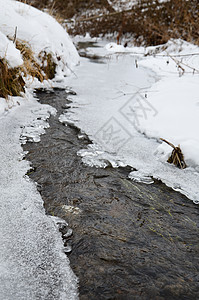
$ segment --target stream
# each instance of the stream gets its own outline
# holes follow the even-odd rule
[[[32,163],[32,168],[28,174],[31,179],[37,183],[38,189],[42,196],[47,214],[60,217],[66,220],[73,232],[66,242],[69,248],[68,254],[70,261],[71,267],[79,279],[79,298],[85,300],[116,299],[120,300],[147,299],[170,299],[189,300],[199,299],[199,215],[198,206],[181,194],[176,192],[159,181],[155,180],[154,184],[148,185],[131,181],[128,177],[131,167],[117,168],[107,167],[103,169],[85,165],[77,152],[91,143],[86,135],[82,135],[79,129],[72,125],[65,126],[57,119],[71,107],[70,94],[63,90],[56,89],[50,92],[39,90],[37,96],[40,102],[51,105],[57,109],[57,116],[51,116],[49,122],[50,126],[37,144],[29,142],[23,146],[24,151],[29,151],[25,158]]]

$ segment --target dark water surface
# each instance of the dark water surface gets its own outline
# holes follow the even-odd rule
[[[85,166],[77,155],[77,151],[85,147],[90,142],[86,139],[78,139],[79,129],[69,126],[65,126],[58,121],[59,115],[65,111],[70,104],[65,91],[56,90],[51,93],[40,92],[36,93],[41,102],[54,106],[58,111],[57,116],[50,117],[50,127],[42,137],[40,143],[28,143],[22,147],[28,152],[27,159],[32,162],[34,169],[29,176],[38,183],[38,187],[45,204],[46,213],[58,216],[65,219],[73,230],[73,236],[71,237],[72,251],[69,255],[72,269],[79,278],[79,284],[80,300],[117,299],[123,300],[134,299],[199,299],[199,207],[184,196],[176,192],[157,181],[152,186],[133,182],[127,178],[130,168],[122,168],[114,169],[110,167],[105,169]],[[74,207],[78,209],[67,210],[65,205]]]

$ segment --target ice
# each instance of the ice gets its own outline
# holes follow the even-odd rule
[[[65,254],[66,253],[70,253],[72,251],[72,247],[69,243],[64,249]]]
[[[63,205],[62,207],[66,212],[74,214],[78,214],[82,211],[77,207],[76,207],[69,205]]]
[[[141,170],[137,171],[134,171],[130,172],[129,177],[131,179],[137,182],[148,184],[150,184],[154,183],[154,181],[149,175],[145,174],[145,172]]]
[[[20,137],[20,141],[23,145],[24,144],[28,141],[31,142],[39,142],[40,140],[40,136],[45,133],[45,129],[49,127],[49,123],[47,121],[50,116],[50,115],[54,115],[56,114],[56,110],[50,106],[48,105],[43,105],[42,108],[32,111],[32,114],[35,115],[36,119],[35,119],[29,124],[23,127]]]
[[[30,100],[18,98],[20,102],[20,106],[13,107],[6,116],[0,119],[0,151],[1,157],[0,180],[1,191],[0,198],[0,274],[0,299],[4,300],[49,299],[78,299],[77,288],[77,279],[70,268],[68,259],[64,253],[64,247],[58,227],[53,221],[51,217],[46,216],[43,206],[43,202],[40,195],[37,191],[36,186],[32,181],[26,179],[25,174],[30,167],[28,161],[22,160],[23,152],[19,142],[19,138],[21,134],[22,126],[33,124],[38,125],[35,121],[37,117],[45,116],[49,116],[49,107],[40,105],[36,100]]]
[[[70,268],[65,252],[70,252],[69,245],[65,248],[61,237],[60,228],[66,226],[66,222],[46,216],[41,197],[36,188],[35,184],[25,175],[31,168],[29,163],[23,159],[25,155],[20,145],[29,141],[36,142],[40,141],[40,135],[45,133],[45,129],[49,126],[47,120],[51,115],[56,113],[55,109],[47,105],[42,105],[32,98],[32,89],[36,87],[46,88],[65,87],[64,81],[66,76],[72,74],[74,66],[79,62],[79,56],[71,40],[65,30],[51,16],[21,2],[10,0],[0,0],[0,59],[6,60],[9,68],[20,67],[23,63],[22,56],[13,43],[14,36],[23,43],[30,45],[37,61],[40,52],[50,53],[56,65],[56,75],[54,79],[42,82],[32,78],[24,78],[26,84],[24,98],[18,97],[8,97],[7,100],[0,98],[0,154],[1,158],[0,179],[0,186],[1,190],[0,201],[0,299],[7,300],[47,299],[51,300],[58,299],[69,300],[78,299],[77,279]]]
[[[67,80],[68,84],[77,92],[77,96],[73,96],[73,105],[66,116],[89,137],[93,144],[79,151],[78,155],[82,156],[83,162],[91,166],[95,165],[99,167],[128,165],[139,172],[129,175],[137,180],[151,182],[151,177],[162,180],[165,184],[178,190],[197,204],[199,200],[198,184],[199,180],[198,155],[198,130],[199,126],[198,119],[198,74],[190,74],[187,67],[185,74],[179,78],[179,71],[173,61],[168,65],[165,51],[155,47],[143,48],[133,47],[124,55],[118,55],[118,47],[115,46],[116,55],[111,47],[111,57],[109,47],[96,48],[96,53],[101,53],[106,64],[94,64],[85,58],[81,58],[81,63],[76,72],[79,77],[72,77]],[[182,147],[188,167],[183,171],[166,162],[173,148],[162,144],[160,138],[167,138],[173,143]],[[198,52],[198,47],[182,41],[170,41],[167,46],[169,53],[173,55],[183,54],[192,66],[199,63],[195,56],[188,57],[184,54]],[[143,53],[158,53],[159,57],[143,56]],[[95,54],[95,48],[91,49]]]
[[[68,239],[66,238],[70,237],[73,233],[72,229],[68,229],[67,233],[63,235],[63,238]]]

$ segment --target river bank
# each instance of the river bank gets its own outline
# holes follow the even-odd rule
[[[32,162],[33,169],[28,176],[38,183],[38,188],[44,201],[47,214],[55,215],[65,219],[74,232],[71,238],[72,251],[69,256],[71,267],[79,279],[80,299],[197,299],[199,295],[198,290],[198,239],[199,235],[198,206],[184,196],[176,192],[157,181],[152,186],[133,182],[128,179],[129,168],[116,168],[108,167],[104,169],[86,166],[82,162],[81,158],[76,153],[91,142],[74,126],[63,126],[58,119],[61,114],[69,109],[71,102],[66,99],[71,97],[64,91],[56,90],[50,94],[40,91],[37,95],[42,103],[47,103],[55,107],[58,111],[57,116],[50,117],[50,127],[41,138],[41,143],[28,143],[23,146],[25,151],[29,151],[26,158]]]

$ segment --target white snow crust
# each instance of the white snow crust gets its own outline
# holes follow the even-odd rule
[[[36,185],[31,181],[25,175],[30,166],[28,162],[22,159],[24,155],[19,141],[22,136],[22,128],[34,128],[35,134],[33,138],[41,133],[41,128],[45,127],[45,121],[54,110],[50,106],[37,103],[35,99],[29,100],[18,97],[14,99],[12,108],[6,114],[2,114],[0,120],[0,153],[1,157],[0,180],[1,191],[0,198],[0,295],[0,299],[4,300],[51,299],[77,299],[77,280],[69,266],[69,261],[64,252],[64,246],[58,229],[50,217],[46,216],[43,206],[43,202],[40,195],[37,191]],[[42,120],[44,124],[36,122],[38,118]]]
[[[52,107],[39,104],[32,96],[32,87],[43,87],[64,86],[65,76],[69,75],[79,59],[77,52],[70,38],[63,28],[50,16],[34,8],[20,2],[9,0],[0,0],[0,59],[6,59],[9,68],[17,67],[23,64],[22,56],[11,40],[17,26],[17,38],[28,43],[32,48],[37,59],[41,50],[51,54],[57,64],[56,77],[53,81],[44,82],[39,84],[31,78],[24,78],[26,82],[26,92],[24,97],[10,97],[6,100],[0,97],[0,155],[1,159],[0,178],[0,300],[33,300],[37,299],[56,300],[69,300],[78,299],[77,279],[71,269],[66,254],[69,250],[64,247],[63,242],[54,218],[46,216],[41,197],[37,190],[36,186],[25,174],[30,168],[30,164],[22,158],[25,156],[20,143],[28,141],[38,142],[48,126],[47,120],[51,114],[57,113]]]

